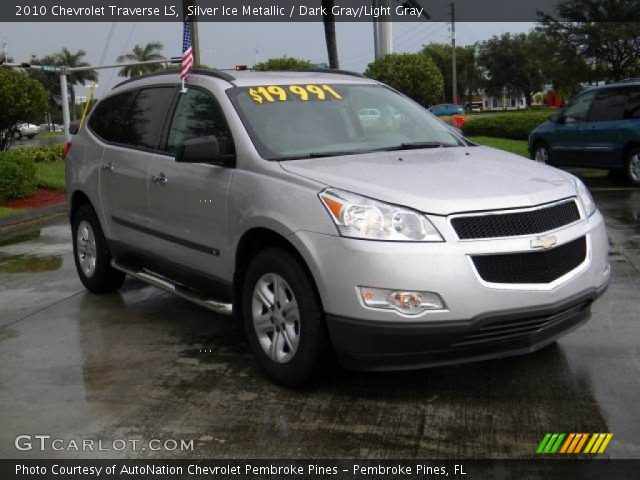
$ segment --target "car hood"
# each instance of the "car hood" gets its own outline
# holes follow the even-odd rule
[[[326,185],[380,200],[413,208],[423,212],[441,215],[463,212],[523,207],[545,203],[576,195],[575,184],[568,174],[517,155],[486,147],[475,146],[471,147],[457,147],[363,154],[337,157],[284,161],[280,163],[284,170],[316,181]]]

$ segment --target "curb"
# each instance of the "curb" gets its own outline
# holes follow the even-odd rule
[[[57,204],[30,210],[30,211],[7,217],[0,219],[0,228],[15,225],[21,223],[28,222],[63,213],[66,211],[66,202]]]

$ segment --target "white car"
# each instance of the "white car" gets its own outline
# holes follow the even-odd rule
[[[16,134],[17,138],[26,137],[30,139],[34,138],[39,131],[40,130],[39,126],[33,124],[25,123],[21,123],[16,126]]]

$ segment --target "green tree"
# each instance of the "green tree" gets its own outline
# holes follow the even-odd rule
[[[31,68],[28,72],[29,76],[39,81],[43,86],[48,96],[47,107],[47,123],[62,123],[61,106],[61,96],[60,77],[58,73],[48,72]],[[49,55],[42,57],[37,57],[33,54],[30,61],[31,65],[58,65],[59,59],[53,55]]]
[[[47,94],[41,83],[21,71],[7,68],[0,68],[0,133],[5,132],[20,121],[39,123],[43,120],[47,105]],[[4,150],[7,146],[6,135],[0,135],[0,149]]]
[[[571,45],[560,45],[553,39],[538,31],[532,31],[528,34],[533,44],[534,55],[541,60],[541,71],[546,81],[552,84],[555,91],[560,93],[568,99],[582,89],[582,82],[594,80],[594,73],[587,63]]]
[[[464,47],[458,46],[456,50],[457,84],[457,90],[462,97],[467,96],[467,102],[471,102],[471,97],[479,90],[482,85],[482,73],[476,61],[476,53],[475,46],[468,46]],[[448,102],[453,102],[452,93],[452,45],[446,44],[432,43],[423,47],[422,53],[430,57],[441,72],[444,83],[444,90],[443,101]]]
[[[426,55],[419,53],[404,53],[402,54],[389,54],[369,64],[365,72],[366,76],[382,82],[398,90],[424,106],[438,102],[442,97],[444,84],[442,75],[432,60]]]
[[[166,58],[162,53],[163,45],[159,42],[151,42],[144,45],[136,45],[131,52],[117,57],[117,62],[143,62],[148,61],[161,60]],[[134,65],[125,67],[119,71],[118,75],[124,77],[132,77],[140,75],[159,71],[165,68],[162,64],[148,64],[146,65]]]
[[[557,44],[559,50],[568,49],[575,52],[593,67],[600,79],[616,81],[637,75],[640,70],[640,11],[637,0],[560,0],[556,6],[554,14],[538,12],[539,23],[537,29]]]
[[[253,68],[259,71],[288,70],[296,70],[313,68],[313,64],[308,60],[291,57],[283,56],[284,57],[272,58],[262,62],[256,63]]]
[[[70,105],[71,120],[75,120],[75,85],[84,85],[90,81],[97,81],[98,75],[95,70],[84,70],[82,71],[72,72],[67,75],[67,80]],[[69,67],[85,67],[90,64],[82,60],[86,55],[85,50],[81,49],[73,53],[65,47],[54,56],[57,58],[57,64]]]
[[[537,51],[536,36],[525,33],[514,34],[506,33],[499,36],[494,36],[490,39],[479,44],[478,49],[478,64],[484,69],[485,79],[485,90],[492,95],[500,95],[505,93],[525,96],[527,107],[531,106],[533,94],[541,90],[545,83],[545,78],[543,74],[543,63],[545,59],[536,55]]]

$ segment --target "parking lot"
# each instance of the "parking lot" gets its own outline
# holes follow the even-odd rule
[[[132,279],[116,294],[96,296],[86,292],[75,274],[68,223],[64,217],[0,234],[0,458],[170,457],[234,458],[243,457],[488,458],[531,457],[545,432],[612,432],[614,436],[605,455],[614,458],[640,458],[640,293],[640,190],[602,177],[589,183],[599,207],[606,217],[611,246],[612,282],[608,291],[593,307],[593,319],[580,329],[535,354],[515,358],[411,372],[381,374],[348,372],[330,362],[313,384],[295,391],[273,385],[256,366],[235,323]],[[193,451],[97,451],[93,452],[14,450],[14,438],[21,434],[45,434],[64,439],[102,439],[110,444],[115,439],[194,439]]]

